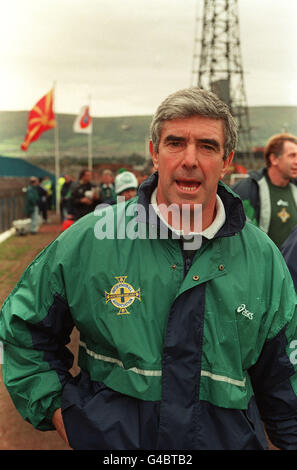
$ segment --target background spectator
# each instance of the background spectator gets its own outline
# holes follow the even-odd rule
[[[39,218],[39,195],[37,187],[39,182],[37,177],[32,176],[30,179],[30,183],[26,191],[25,204],[24,210],[26,215],[31,218],[30,231],[31,234],[36,234],[38,230]]]

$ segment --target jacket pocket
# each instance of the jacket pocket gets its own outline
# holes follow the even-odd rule
[[[65,385],[62,397],[62,414],[67,436],[71,447],[77,450],[109,450],[152,449],[156,447],[159,407],[159,402],[147,402],[121,394],[109,388],[103,382],[93,382],[84,370],[79,375]]]

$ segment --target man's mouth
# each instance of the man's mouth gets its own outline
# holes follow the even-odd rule
[[[176,180],[176,183],[178,187],[181,191],[190,192],[188,193],[196,191],[200,186],[201,183],[195,180]]]

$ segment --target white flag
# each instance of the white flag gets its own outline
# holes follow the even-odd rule
[[[89,110],[89,106],[83,106],[79,114],[76,118],[73,125],[73,131],[79,133],[91,134],[92,132],[92,118],[90,115]]]

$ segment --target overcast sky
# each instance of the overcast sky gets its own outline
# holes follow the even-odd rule
[[[56,83],[56,112],[77,114],[91,95],[91,113],[95,116],[146,115],[153,113],[161,100],[173,91],[189,86],[192,82],[192,68],[196,7],[203,4],[201,0],[2,0],[0,19],[0,110],[28,110]],[[297,105],[297,37],[296,32],[297,0],[238,0],[240,17],[240,32],[247,99],[249,105]]]

